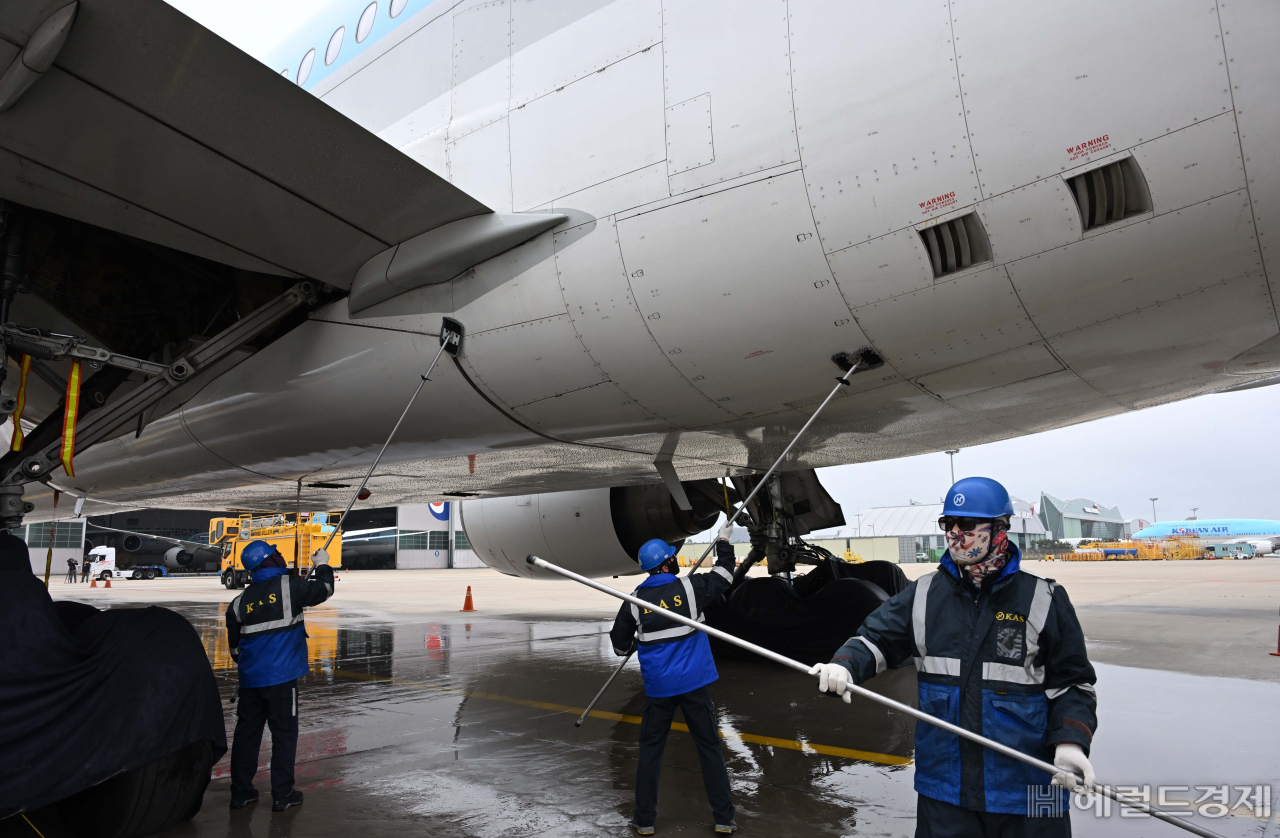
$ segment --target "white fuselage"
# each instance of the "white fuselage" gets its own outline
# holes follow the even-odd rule
[[[453,315],[467,327],[460,367],[437,371],[371,485],[374,505],[438,498],[451,491],[506,495],[657,480],[652,458],[669,434],[681,432],[673,461],[684,479],[767,465],[834,383],[833,353],[873,345],[887,365],[857,378],[826,411],[794,466],[821,466],[896,457],[1026,434],[1211,391],[1233,382],[1223,365],[1277,333],[1269,243],[1280,239],[1279,9],[1261,0],[1219,6],[1186,0],[870,4],[845,0],[508,0],[413,4],[394,26],[363,45],[349,43],[365,1],[350,4],[345,50],[311,92],[499,212],[564,212],[569,222],[448,282],[411,291],[351,317],[343,299],[214,381],[174,414],[79,456],[68,484],[101,499],[171,506],[291,504],[301,478],[305,501],[334,507],[345,492],[307,489],[306,482],[352,477],[369,464],[435,350],[441,316]],[[1087,231],[1068,178],[1118,161],[1138,168],[1144,189],[1123,219]],[[974,214],[988,245],[984,260],[939,277],[922,230]]]

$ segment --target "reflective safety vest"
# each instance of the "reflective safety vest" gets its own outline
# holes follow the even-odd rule
[[[309,671],[303,608],[324,602],[333,592],[334,579],[332,567],[319,564],[314,581],[288,576],[286,570],[277,568],[255,572],[255,577],[270,576],[253,584],[231,602],[225,614],[231,655],[238,664],[241,688],[254,688],[281,684],[306,675]]]
[[[633,594],[652,605],[649,609],[625,603],[620,610],[611,633],[615,653],[625,655],[636,643],[646,695],[664,697],[682,694],[709,684],[718,678],[707,635],[665,616],[669,611],[703,623],[703,611],[709,604],[720,599],[729,588],[733,578],[734,555],[731,546],[717,541],[717,562],[710,572],[681,577],[670,574],[658,574],[648,577]]]
[[[941,570],[922,577],[873,613],[833,660],[848,666],[858,682],[911,658],[917,667],[919,708],[926,712],[1052,764],[1055,745],[1065,742],[1079,743],[1087,752],[1096,724],[1095,674],[1086,656],[1084,636],[1064,590],[1053,581],[1019,571],[1017,547],[1000,576],[979,590],[963,580],[949,557],[944,557]],[[1060,793],[1065,806],[1065,790],[1049,789],[1050,775],[923,722],[916,725],[916,790],[923,795],[978,811],[1027,815],[1031,787],[1041,788],[1036,802]]]

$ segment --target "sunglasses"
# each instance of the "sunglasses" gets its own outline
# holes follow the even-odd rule
[[[991,524],[990,519],[954,516],[944,516],[938,519],[938,524],[941,530],[948,532],[957,527],[961,530],[967,532],[974,532],[980,525],[987,524]]]

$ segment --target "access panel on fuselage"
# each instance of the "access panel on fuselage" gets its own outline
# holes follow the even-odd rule
[[[738,417],[779,411],[785,402],[806,398],[827,389],[838,370],[830,359],[835,352],[856,350],[867,343],[834,284],[817,240],[800,173],[782,175],[619,220],[617,227],[632,292],[652,335],[676,368],[702,392]]]
[[[1193,0],[1078,0],[1068,3],[992,2],[988,0],[952,0],[951,5],[965,112],[984,194],[997,194],[1231,110],[1216,5]]]
[[[789,4],[796,120],[809,195],[825,250],[830,252],[907,227],[980,200],[962,109],[946,2],[853,3],[846,0],[803,0]]]

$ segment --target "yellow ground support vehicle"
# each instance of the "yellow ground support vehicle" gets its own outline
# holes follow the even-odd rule
[[[323,512],[292,514],[280,513],[233,512],[234,517],[214,518],[209,521],[209,543],[211,547],[222,549],[224,553],[221,569],[221,579],[227,589],[246,587],[251,575],[242,565],[241,556],[245,546],[256,540],[263,540],[275,546],[291,569],[296,567],[301,575],[311,569],[310,555],[322,546],[339,521],[340,512]],[[339,531],[329,546],[330,563],[335,569],[341,567],[341,549],[342,535]]]

